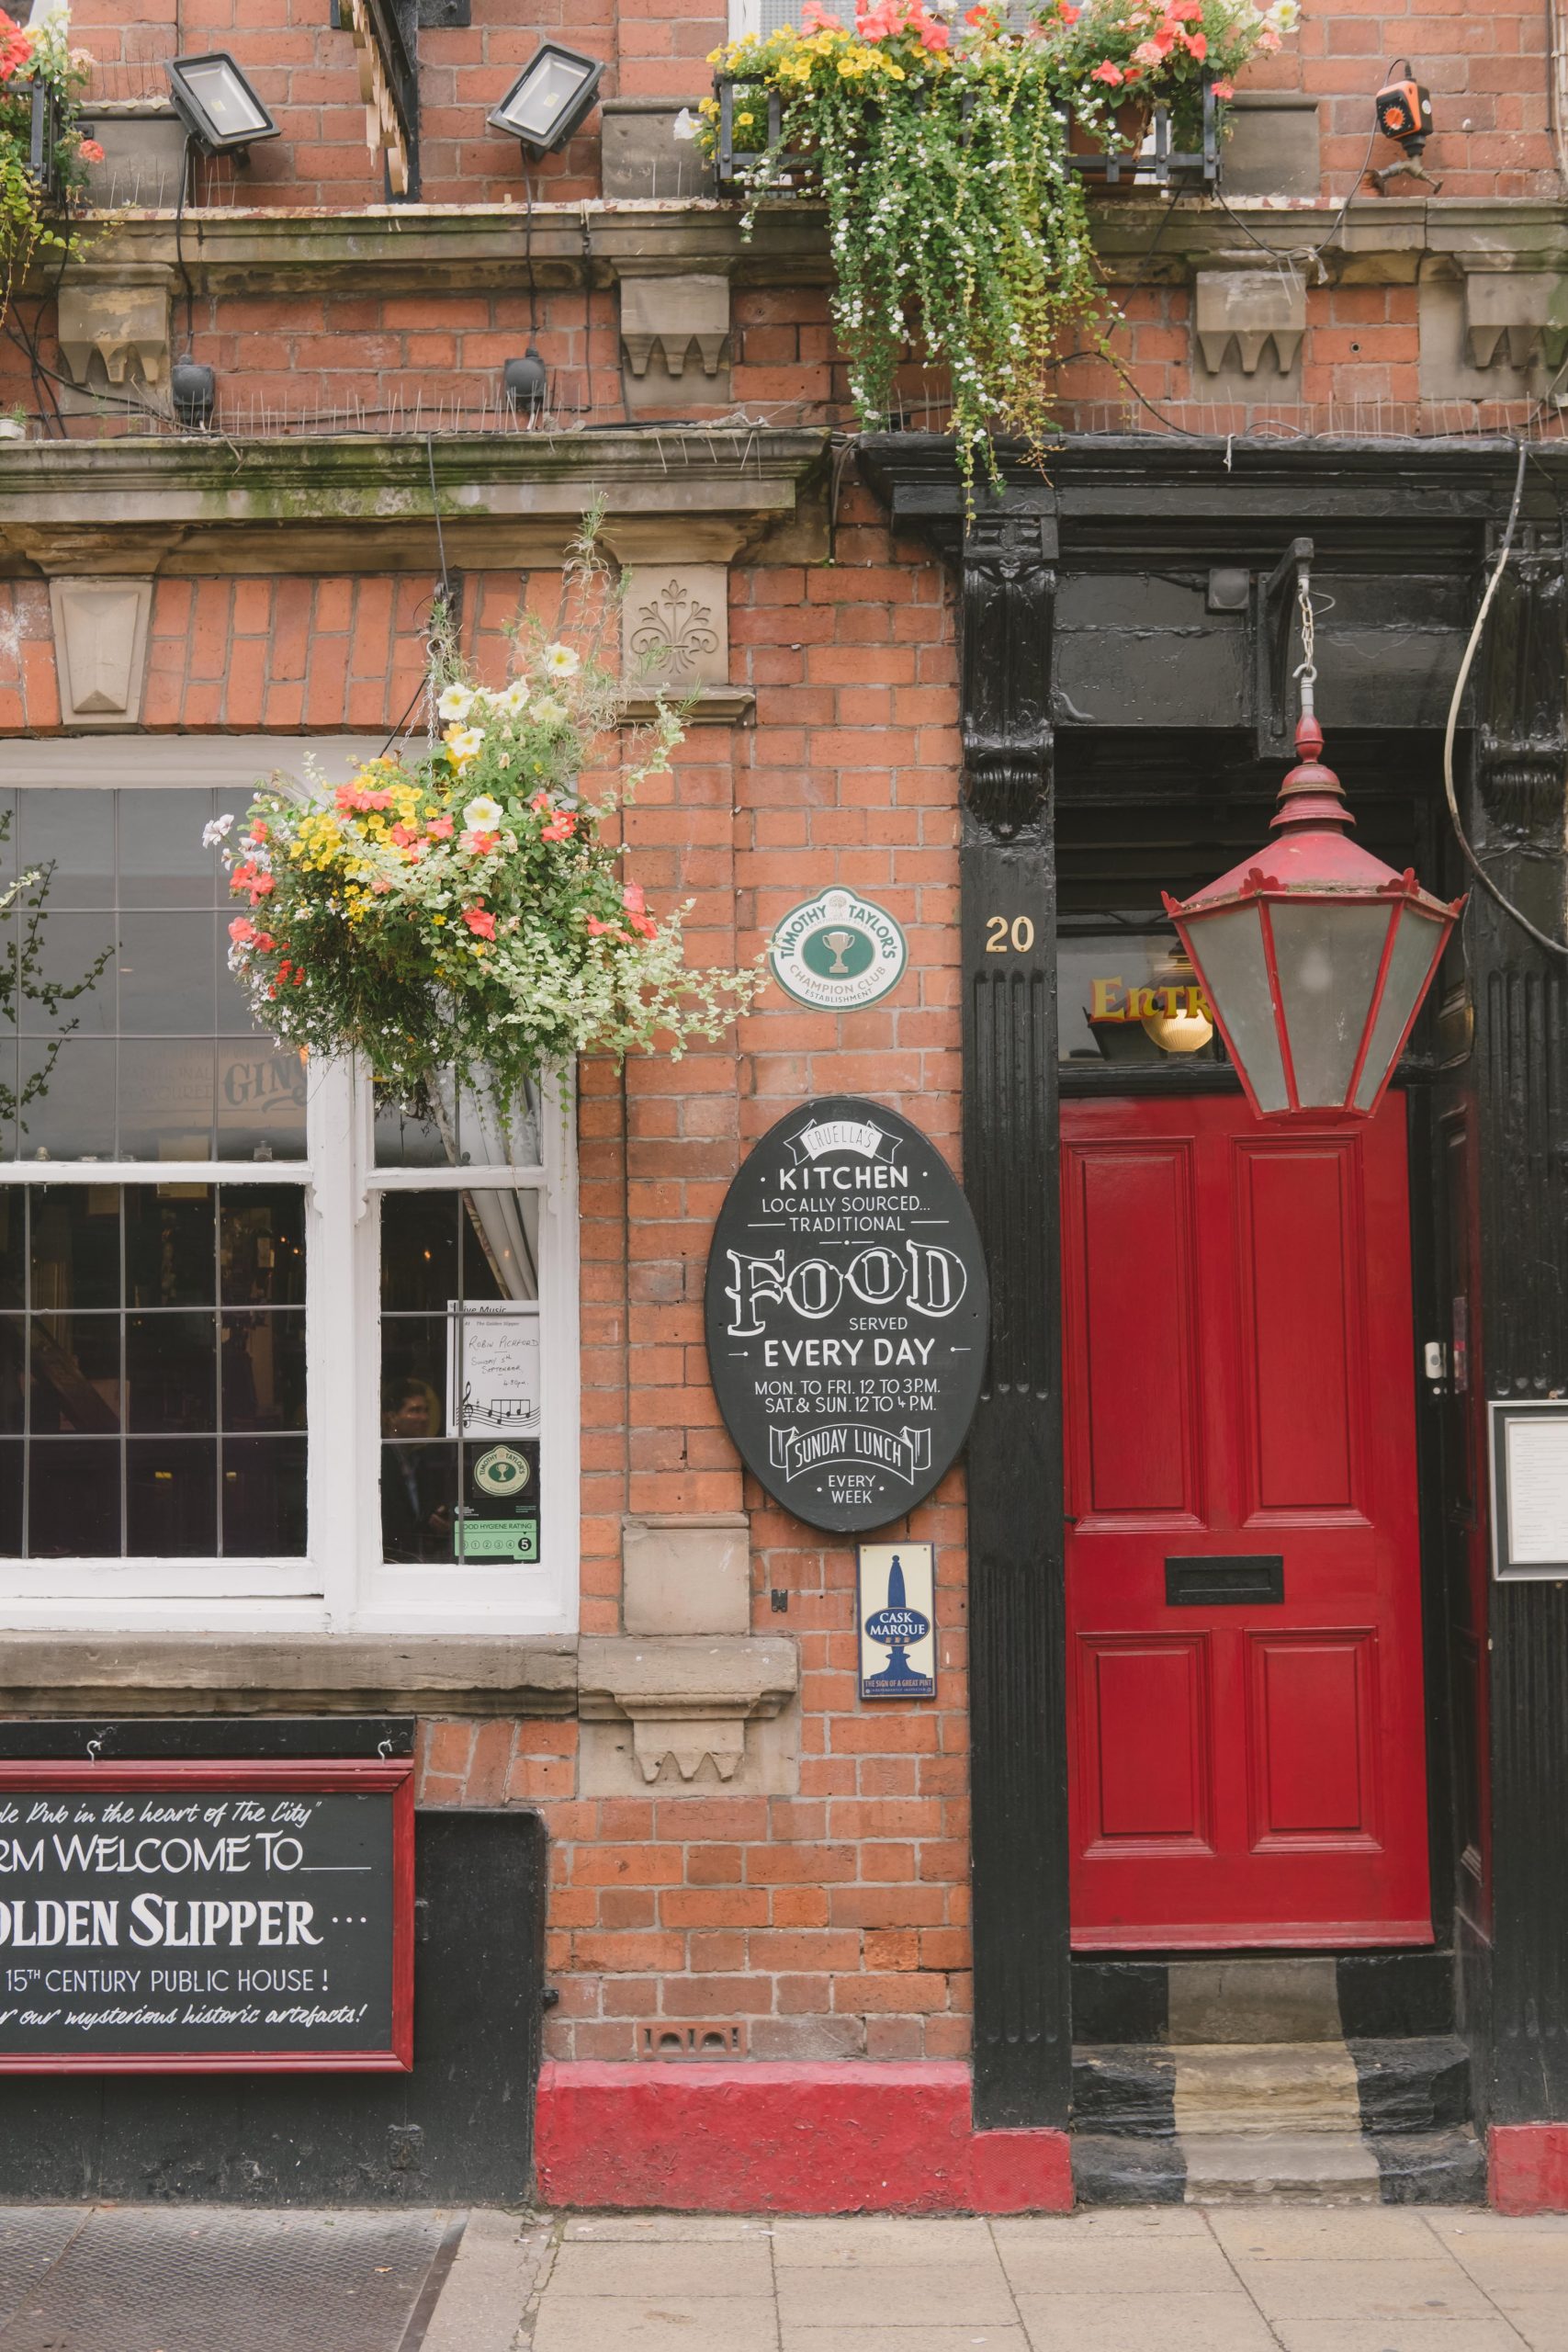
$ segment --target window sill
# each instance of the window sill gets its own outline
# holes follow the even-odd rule
[[[91,1634],[39,1630],[7,1634],[0,1670],[0,1709],[14,1714],[247,1714],[275,1712],[564,1716],[577,1712],[577,1640],[572,1635],[343,1635],[324,1633]]]

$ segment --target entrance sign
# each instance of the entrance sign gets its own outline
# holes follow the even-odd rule
[[[408,1758],[355,1762],[0,1763],[0,2074],[408,2071],[412,2062],[413,1766]]]
[[[824,1011],[859,1010],[878,1001],[895,987],[905,970],[908,952],[904,932],[884,909],[849,890],[835,888],[795,907],[776,925],[769,947],[770,967],[782,987],[797,1001]]]
[[[928,1543],[901,1542],[896,1544],[863,1544],[857,1547],[857,1620],[860,1641],[860,1696],[863,1700],[934,1698],[936,1693],[934,1628],[934,1546]]]
[[[746,1463],[770,1494],[806,1523],[840,1532],[882,1526],[909,1511],[940,1483],[964,1441],[980,1393],[988,1329],[988,1290],[979,1238],[968,1204],[941,1154],[908,1121],[872,1101],[845,1097],[814,1101],[782,1119],[756,1147],[732,1182],[716,1227],[705,1284],[709,1371],[726,1424]]]
[[[1498,1580],[1568,1580],[1568,1402],[1557,1400],[1502,1400],[1489,1403],[1492,1482],[1493,1566]]]

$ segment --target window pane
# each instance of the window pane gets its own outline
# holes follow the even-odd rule
[[[0,1188],[0,1307],[20,1308],[24,1303],[26,1252],[26,1194],[19,1189]]]
[[[534,1191],[484,1190],[462,1194],[462,1296],[468,1301],[530,1301],[537,1299],[539,1194]]]
[[[127,1420],[130,1430],[140,1431],[212,1431],[216,1430],[217,1318],[213,1314],[129,1315],[125,1327]]]
[[[219,865],[216,849],[205,847],[200,837],[210,812],[209,796],[204,792],[176,789],[139,789],[119,795],[119,903],[126,908],[211,908],[226,897],[226,876]]]
[[[34,1435],[108,1435],[117,1432],[120,1424],[120,1317],[113,1313],[93,1315],[31,1317],[29,1335],[30,1363],[29,1427]]]
[[[124,1035],[211,1037],[215,1023],[216,944],[219,919],[213,913],[165,912],[154,914],[122,914],[119,921],[118,980],[120,1029]]]
[[[112,1159],[115,1149],[116,1046],[112,1043],[68,1037],[52,1042],[21,1040],[20,1046],[19,1157],[32,1159]]]
[[[35,1312],[118,1308],[121,1303],[120,1247],[120,1194],[114,1186],[50,1186],[30,1193],[30,1304]]]
[[[446,1312],[448,1301],[459,1295],[459,1232],[462,1216],[460,1196],[451,1193],[405,1193],[386,1194],[381,1203],[382,1272],[381,1287],[383,1312]]]
[[[447,1383],[450,1317],[384,1317],[381,1327],[381,1385],[384,1436],[405,1439],[432,1438],[449,1434],[447,1423]]]
[[[301,1311],[275,1311],[225,1315],[221,1329],[221,1424],[224,1430],[252,1431],[304,1428],[306,1390],[305,1317]]]
[[[74,910],[113,907],[115,902],[114,795],[110,792],[26,788],[17,793],[17,846],[19,870],[39,867],[51,868],[47,901],[51,909]]]
[[[298,1052],[275,1049],[269,1041],[253,1036],[219,1039],[217,1046],[218,1157],[224,1160],[301,1158],[305,1154],[307,1083],[306,1068]]]
[[[21,1441],[0,1439],[0,1556],[17,1557],[22,1554],[24,1471],[24,1448]]]
[[[216,1299],[216,1227],[213,1192],[208,1185],[130,1187],[125,1191],[127,1305],[145,1308],[211,1305]]]
[[[302,1556],[306,1549],[306,1443],[304,1438],[271,1437],[226,1440],[222,1449],[222,1550],[229,1556]]]
[[[390,1562],[450,1562],[455,1556],[455,1529],[458,1498],[458,1447],[455,1444],[386,1443],[382,1446],[381,1493],[384,1557]]]
[[[216,1080],[214,1048],[209,1043],[186,1040],[124,1038],[118,1052],[118,1147],[124,1159],[205,1160],[215,1157],[214,1127]]]
[[[28,1447],[28,1553],[35,1557],[77,1556],[89,1557],[118,1556],[120,1550],[120,1443],[116,1438],[38,1440]]]
[[[25,1325],[20,1315],[0,1314],[0,1435],[19,1435],[23,1432],[25,1407]],[[5,1469],[0,1464],[0,1476]]]
[[[378,1104],[375,1126],[375,1154],[378,1166],[396,1167],[510,1165],[532,1167],[541,1164],[541,1107],[536,1090],[527,1087],[505,1123],[499,1119],[486,1095],[457,1091],[448,1082],[440,1088],[434,1118],[423,1122],[408,1116],[393,1105]]]
[[[276,1187],[245,1186],[226,1190],[221,1196],[220,1243],[222,1301],[226,1304],[265,1306],[304,1305],[304,1194],[300,1186]]]
[[[82,1036],[108,1036],[115,1034],[118,978],[115,922],[104,913],[73,913],[50,909],[38,929],[38,954],[22,974],[16,1023],[25,1035],[48,1035],[72,1031]],[[52,1002],[49,990],[62,992]]]
[[[127,1555],[145,1557],[181,1557],[211,1555],[217,1552],[217,1446],[215,1439],[130,1440],[126,1450]]]

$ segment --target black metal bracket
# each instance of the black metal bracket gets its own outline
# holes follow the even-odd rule
[[[1250,632],[1252,639],[1253,718],[1257,755],[1261,759],[1292,756],[1293,730],[1289,705],[1290,650],[1298,585],[1314,560],[1314,541],[1301,536],[1291,542],[1284,555],[1269,574],[1253,573],[1251,586]]]
[[[28,175],[39,191],[46,203],[58,203],[62,196],[58,153],[61,130],[58,101],[54,90],[40,76],[23,87],[28,87],[30,102]]]

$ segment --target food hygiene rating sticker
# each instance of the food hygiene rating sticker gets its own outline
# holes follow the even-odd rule
[[[885,910],[848,890],[834,888],[793,908],[776,925],[769,947],[770,967],[783,988],[798,1001],[820,1010],[847,1011],[867,1007],[889,992],[902,977],[908,958],[908,944],[902,928]]]

